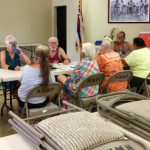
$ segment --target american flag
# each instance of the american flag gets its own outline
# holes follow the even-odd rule
[[[76,44],[76,48],[77,52],[81,52],[82,46],[83,41],[84,43],[84,34],[83,19],[82,15],[81,11],[82,13],[80,6],[81,8],[81,1],[79,0],[78,12],[77,17],[77,31]]]

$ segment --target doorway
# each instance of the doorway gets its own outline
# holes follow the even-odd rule
[[[66,9],[67,11],[66,6],[58,6],[56,10],[57,22],[56,20],[57,24],[57,37],[59,41],[59,47],[62,47],[65,51],[66,53],[67,46],[66,48],[67,44],[67,32],[66,34],[67,28],[67,20],[66,13],[67,15]]]

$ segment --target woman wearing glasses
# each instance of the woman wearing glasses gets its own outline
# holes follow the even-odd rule
[[[19,47],[16,47],[16,38],[12,35],[8,35],[7,37],[6,35],[5,42],[6,46],[6,50],[1,51],[1,66],[3,69],[16,70],[16,71],[20,70],[21,62],[21,61],[25,63],[26,64],[30,64],[31,62],[30,60],[25,54]]]

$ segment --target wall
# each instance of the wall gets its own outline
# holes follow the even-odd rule
[[[108,14],[108,0],[82,0],[83,11],[83,15],[85,31],[85,35],[86,41],[96,42],[94,41],[97,39],[104,39],[102,38],[106,35],[109,35],[111,29],[114,27],[124,30],[126,33],[126,39],[131,42],[134,36],[135,37],[136,37],[140,31],[149,31],[150,33],[150,23],[143,24],[141,23],[134,23],[128,24],[130,23],[124,23],[116,24],[114,23],[108,24],[108,18],[107,20]]]
[[[23,43],[38,43],[47,44],[48,37],[51,36],[51,17],[52,0],[0,0],[0,43],[4,43],[4,39],[6,35],[11,34],[12,34],[16,37],[18,42]]]
[[[66,49],[67,53],[67,54],[72,61],[80,59],[79,58],[79,53],[76,52],[75,45],[76,38],[77,20],[78,1],[79,0],[53,0],[52,17],[53,15],[52,20],[52,34],[55,36],[57,36],[57,32],[55,31],[57,31],[56,22],[56,7],[59,6],[67,6],[67,51]]]

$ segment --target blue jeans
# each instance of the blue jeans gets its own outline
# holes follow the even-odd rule
[[[74,97],[76,95],[69,89],[70,79],[69,79],[67,80],[66,81],[64,85],[64,90],[67,94],[68,95],[71,97]]]

